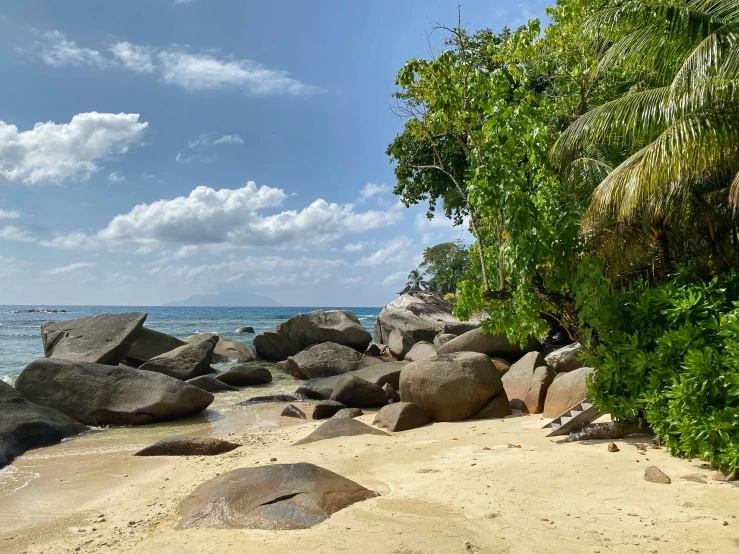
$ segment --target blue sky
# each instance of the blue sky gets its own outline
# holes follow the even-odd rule
[[[401,0],[348,1],[126,0],[4,0],[0,12],[0,70],[4,76],[0,94],[0,304],[75,304],[156,305],[198,294],[248,290],[293,306],[380,306],[391,300],[427,245],[470,236],[444,219],[424,220],[425,206],[403,209],[391,192],[395,180],[385,150],[402,126],[390,109],[395,74],[409,58],[429,55],[426,32],[435,22],[455,23],[457,1]],[[514,4],[495,0],[464,2],[463,19],[471,28],[515,26],[543,13],[543,3]]]

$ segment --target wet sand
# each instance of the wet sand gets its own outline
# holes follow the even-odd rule
[[[664,450],[647,449],[642,455],[636,447],[646,436],[617,441],[621,452],[609,453],[605,442],[557,444],[540,428],[546,421],[537,416],[515,416],[500,420],[437,424],[391,436],[357,436],[297,446],[290,445],[320,424],[278,416],[285,404],[270,404],[246,408],[204,421],[101,431],[52,447],[29,452],[9,467],[18,480],[5,479],[0,494],[0,551],[4,553],[99,553],[116,552],[198,554],[241,552],[263,554],[313,553],[442,554],[644,552],[739,552],[739,488],[710,479],[714,473],[697,462],[673,458]],[[311,529],[292,531],[174,529],[179,519],[178,503],[202,482],[231,469],[271,463],[311,462],[339,473],[379,493],[380,497],[351,506]],[[137,449],[172,434],[224,437],[244,445],[234,451],[217,457],[141,458],[131,456]],[[644,481],[645,467],[656,464],[674,480],[669,486]],[[706,474],[707,484],[683,480],[682,475]],[[374,414],[368,413],[359,419],[370,424]],[[297,404],[310,414],[310,402]],[[20,489],[25,476],[35,477]]]

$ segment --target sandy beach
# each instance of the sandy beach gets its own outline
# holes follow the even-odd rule
[[[25,454],[4,471],[13,473],[14,480],[6,478],[0,496],[0,551],[8,553],[101,553],[114,552],[198,554],[241,552],[261,554],[358,552],[404,554],[457,553],[547,553],[648,552],[652,553],[727,552],[739,551],[739,489],[712,479],[714,473],[699,462],[673,458],[663,449],[638,450],[637,445],[651,439],[637,436],[618,441],[620,452],[610,453],[605,442],[557,444],[540,428],[548,420],[518,413],[503,420],[439,423],[386,437],[362,436],[326,440],[303,446],[290,446],[321,423],[279,417],[283,404],[267,404],[204,424],[176,428],[180,435],[224,437],[244,445],[233,452],[214,457],[140,458],[131,455],[139,448],[173,433],[167,425],[107,430]],[[174,529],[179,519],[178,503],[201,483],[228,470],[262,464],[310,462],[347,477],[379,493],[380,497],[353,505],[311,529],[292,531]],[[669,486],[645,482],[643,474],[648,465],[657,465],[673,479]],[[697,474],[706,475],[706,484],[681,478]],[[370,424],[375,414],[368,411],[359,419]],[[311,404],[302,402],[299,406],[309,413]]]

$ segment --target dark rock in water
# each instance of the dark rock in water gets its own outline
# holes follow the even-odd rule
[[[56,309],[48,309],[37,308],[33,309],[23,309],[12,312],[16,314],[35,313],[65,313],[68,311],[65,309],[58,310]]]
[[[153,358],[174,350],[188,343],[178,338],[143,326],[139,331],[128,352],[125,358],[125,362],[133,367],[137,367]]]
[[[294,405],[290,404],[284,408],[280,415],[284,417],[290,417],[302,419],[308,419],[305,413]]]
[[[354,375],[344,375],[338,381],[330,399],[339,402],[348,407],[359,408],[367,408],[387,405],[387,397],[384,390],[379,386]]]
[[[234,334],[254,334],[255,332],[253,327],[249,326],[243,326],[245,327],[240,327],[234,331]]]
[[[17,379],[16,388],[28,401],[55,409],[87,425],[138,425],[190,416],[202,411],[214,401],[213,395],[201,389],[160,373],[89,363],[50,359],[35,361],[25,368]]]
[[[268,368],[258,365],[245,364],[235,366],[223,373],[216,376],[217,379],[229,385],[236,386],[246,386],[270,383],[272,380],[272,375]]]
[[[322,424],[306,437],[294,443],[294,445],[300,445],[333,438],[362,435],[372,435],[389,436],[385,432],[378,430],[355,419],[349,418],[341,418],[339,419],[330,419]]]
[[[490,399],[471,419],[500,419],[512,414],[506,392],[502,390]]]
[[[364,415],[364,412],[359,408],[345,408],[340,410],[333,415],[331,419],[354,418]]]
[[[301,379],[312,379],[342,374],[369,366],[383,364],[381,360],[363,354],[349,347],[333,343],[321,343],[309,347],[295,355],[288,358],[286,372],[296,378]]]
[[[143,325],[148,314],[141,312],[124,314],[102,314],[85,318],[66,321],[46,321],[41,326],[41,332],[46,358],[62,359],[78,362],[88,362],[112,365],[116,365],[123,360]]]
[[[340,410],[341,410],[347,407],[345,405],[333,400],[323,400],[316,403],[312,416],[314,420],[326,419],[331,417]]]
[[[293,402],[305,400],[305,396],[300,395],[277,394],[279,395],[270,395],[254,397],[240,403],[237,405],[251,405],[265,403],[278,403]]]
[[[388,403],[393,403],[400,402],[401,400],[400,396],[394,387],[390,383],[386,383],[382,388],[386,395]]]
[[[213,356],[213,363],[245,363],[259,360],[256,350],[252,347],[236,341],[221,337],[219,337]],[[218,335],[214,333],[199,333],[186,338],[185,342],[190,343],[202,341]]]
[[[436,357],[410,363],[401,371],[400,382],[400,396],[403,401],[416,403],[425,411],[432,420],[437,422],[466,420],[475,414],[492,397],[503,389],[501,378],[490,358],[483,354],[472,352],[460,352],[451,354],[441,354]]]
[[[162,354],[141,365],[139,369],[143,371],[151,371],[164,374],[182,380],[186,380],[207,374],[211,371],[210,367],[214,350],[218,341],[218,336],[214,336],[205,340],[183,345],[170,352]]]
[[[311,345],[329,342],[349,347],[360,352],[365,351],[371,341],[371,337],[352,312],[341,310],[335,310],[327,311],[320,310],[297,315],[284,322],[279,324],[274,332],[270,331],[255,338],[255,346],[260,356],[264,359],[282,361]]]
[[[397,362],[385,362],[367,367],[340,375],[309,380],[298,386],[296,392],[313,399],[322,400],[330,398],[336,385],[341,377],[345,375],[354,375],[382,387],[384,385],[389,383],[395,389],[399,388],[399,379],[401,370],[408,362]]]
[[[237,392],[239,389],[226,384],[210,375],[204,375],[187,380],[186,382],[201,389],[211,393],[228,392]]]
[[[236,469],[204,483],[180,503],[181,520],[176,529],[202,528],[284,530],[309,528],[327,519],[333,514],[357,502],[376,497],[376,493],[335,473],[308,463],[276,464],[258,467]]]
[[[173,437],[161,440],[135,453],[134,456],[211,456],[229,452],[241,446],[240,444],[234,443],[219,439],[211,438],[199,438]]]
[[[0,468],[10,464],[16,457],[21,455],[28,450],[58,443],[87,429],[84,425],[62,413],[58,411],[47,407],[39,406],[25,400],[19,392],[7,383],[0,381]]]
[[[431,420],[421,407],[415,404],[407,402],[400,402],[387,406],[383,407],[377,414],[372,424],[374,425],[385,428],[393,432],[399,432],[414,429],[431,423]]]

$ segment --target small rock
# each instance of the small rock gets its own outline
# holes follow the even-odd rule
[[[270,462],[276,462],[277,460],[277,458],[273,457],[274,458],[270,458]]]
[[[608,444],[608,451],[611,452],[619,452],[620,450],[616,444],[612,442]]]
[[[331,417],[341,410],[347,407],[339,402],[332,400],[322,400],[315,404],[312,416],[314,420],[326,419]]]
[[[308,419],[305,413],[294,405],[290,404],[284,408],[280,415],[284,417],[290,417],[302,419]]]
[[[671,484],[671,479],[656,466],[650,466],[645,470],[644,479],[648,481],[653,483],[664,484]]]

